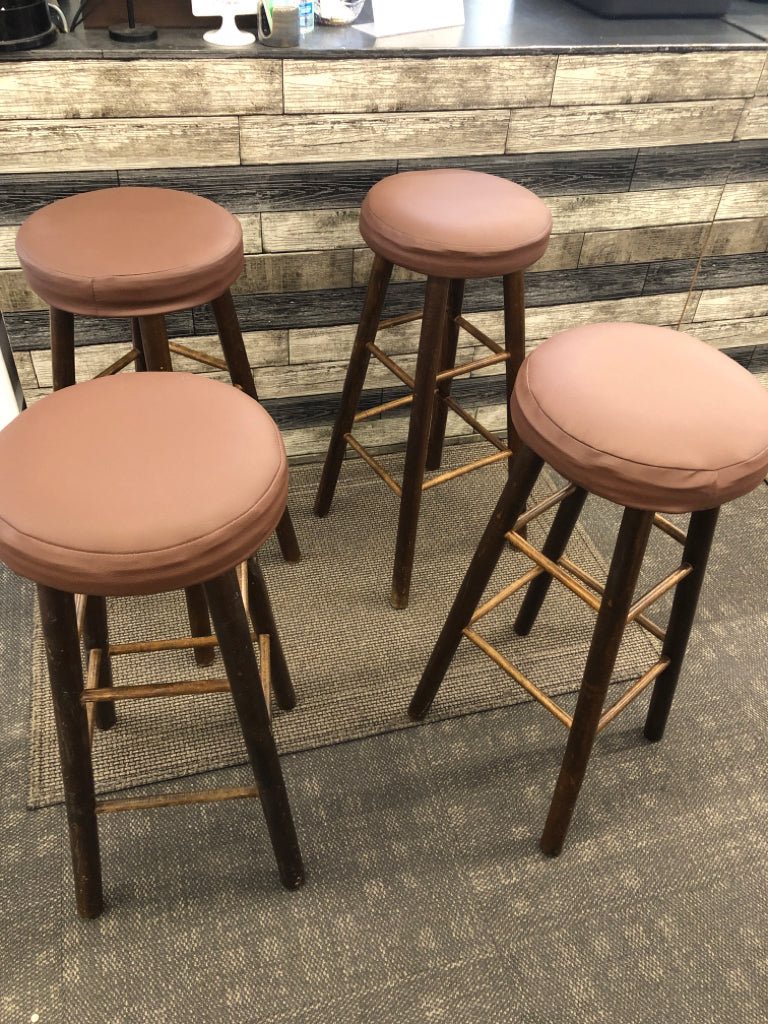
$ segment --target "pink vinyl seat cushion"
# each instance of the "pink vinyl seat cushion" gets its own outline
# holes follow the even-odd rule
[[[542,256],[547,247],[552,227],[551,213],[545,203],[524,187],[496,176],[474,171],[454,169],[403,172],[384,178],[370,189],[362,204],[359,221],[360,234],[372,250],[394,264],[428,275],[448,278],[465,279],[501,276],[529,267]]]
[[[182,588],[215,577],[253,554],[273,531],[286,505],[289,467],[277,425],[259,403],[230,386],[192,373],[126,373],[81,383],[44,397],[0,432],[0,559],[22,576],[60,590],[97,595],[147,594]]]
[[[689,335],[667,328],[628,323],[603,323],[577,327],[557,334],[541,344],[525,359],[517,378],[511,402],[512,419],[521,439],[563,476],[589,491],[625,506],[662,512],[684,513],[718,506],[755,488],[768,472],[768,393],[750,373],[730,358]]]
[[[28,284],[51,307],[78,314],[105,317],[155,315],[209,302],[225,293],[242,271],[244,264],[242,229],[237,218],[208,199],[182,191],[150,187],[120,187],[82,193],[53,202],[32,214],[20,227],[16,240],[17,253]]]

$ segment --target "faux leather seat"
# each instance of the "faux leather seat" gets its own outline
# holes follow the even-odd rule
[[[362,204],[359,222],[361,235],[372,250],[397,265],[428,275],[463,279],[501,276],[530,266],[542,256],[547,247],[552,227],[551,212],[544,202],[526,188],[507,180],[481,172],[449,168],[427,171],[405,172],[385,178],[370,189]]]
[[[77,314],[104,317],[144,316],[184,309],[212,301],[227,291],[244,267],[242,228],[238,220],[225,209],[203,197],[173,189],[125,186],[82,193],[53,202],[32,214],[18,230],[16,245],[18,257],[30,287],[51,306]]]
[[[86,594],[123,595],[161,592],[201,583],[246,560],[274,530],[285,508],[288,486],[288,464],[279,430],[261,405],[227,385],[193,374],[128,374],[86,382],[44,398],[0,433],[0,559],[21,575],[48,586]],[[107,475],[98,468],[111,464],[116,467]]]
[[[754,490],[768,474],[768,391],[740,365],[697,339],[670,329],[625,322],[581,326],[553,336],[528,355],[519,372],[509,407],[522,443],[505,487],[480,542],[409,706],[415,720],[427,714],[462,638],[468,638],[570,730],[567,745],[540,844],[545,854],[556,855],[562,850],[596,735],[648,688],[653,687],[643,734],[654,743],[663,737],[687,647],[721,504]],[[482,636],[482,617],[514,595],[524,594],[512,622],[515,633],[526,637],[535,625],[554,579],[598,613],[574,712],[559,706]],[[606,583],[567,558],[567,546],[589,492],[624,506]],[[647,631],[661,647],[658,659],[608,707],[604,708],[624,631],[630,623]],[[535,564],[478,608],[507,541]],[[636,594],[647,543],[654,527],[666,535],[654,553],[673,566],[661,580],[643,581],[641,595]],[[526,506],[545,461],[569,481],[529,510]],[[532,546],[522,529],[552,508],[558,508],[541,549]],[[654,601],[674,593],[667,621],[650,618]],[[684,528],[659,513],[691,513]],[[681,561],[669,557],[675,541],[682,545]]]
[[[493,365],[504,367],[507,398],[525,353],[524,271],[544,255],[553,225],[548,206],[525,187],[487,173],[450,168],[397,173],[376,183],[364,198],[359,217],[360,233],[375,255],[368,287],[314,507],[316,515],[323,516],[329,512],[348,443],[358,451],[401,500],[390,599],[396,609],[408,605],[422,490],[456,477],[455,471],[425,479],[425,471],[440,469],[448,410],[456,414],[495,448],[495,453],[460,467],[460,474],[510,456],[518,444],[508,408],[506,439],[488,429],[450,395],[453,379]],[[412,401],[402,484],[397,483],[353,433],[354,423],[397,408],[411,399],[385,396],[382,405],[356,412],[372,354],[395,376],[394,384],[411,389]],[[465,280],[501,276],[504,310],[504,345],[492,340],[462,315]],[[427,275],[423,311],[380,321],[393,265]],[[379,338],[384,329],[421,317],[422,323],[415,374],[383,352]],[[459,330],[462,330],[491,353],[456,366]]]
[[[555,335],[533,351],[522,366],[512,399],[512,415],[519,437],[565,477],[589,491],[621,505],[675,514],[716,507],[755,488],[765,474],[768,461],[768,396],[760,383],[729,357],[686,334],[667,328],[625,323],[606,323],[579,327]]]

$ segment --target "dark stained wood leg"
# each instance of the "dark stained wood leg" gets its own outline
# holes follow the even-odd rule
[[[526,446],[522,446],[515,460],[514,472],[504,488],[494,511],[475,552],[408,709],[409,716],[415,720],[422,719],[428,712],[462,638],[462,630],[468,625],[498,562],[505,544],[505,536],[523,509],[542,468],[543,460]]]
[[[503,277],[503,284],[505,320],[505,350],[510,353],[510,358],[506,363],[506,388],[508,445],[514,455],[520,443],[512,422],[510,410],[510,401],[518,371],[525,357],[525,298],[524,271],[521,270]],[[508,464],[511,472],[512,458]]]
[[[414,387],[404,467],[390,602],[394,608],[401,609],[407,607],[409,595],[427,450],[430,433],[436,376],[444,333],[450,280],[446,278],[429,277],[427,281],[423,317],[414,383]]]
[[[94,787],[86,713],[80,698],[83,690],[83,679],[76,618],[74,596],[45,586],[37,586],[56,724],[75,885],[77,913],[83,918],[95,918],[101,913],[103,906],[101,871]]]
[[[584,672],[566,748],[540,845],[546,856],[557,856],[561,851],[585,774],[606,695],[609,686],[653,520],[653,512],[628,508],[624,512]]]
[[[719,508],[695,512],[691,516],[682,561],[692,566],[694,570],[677,585],[661,655],[670,657],[670,663],[655,682],[644,729],[644,736],[653,743],[662,740],[695,616],[697,605],[718,518]]]
[[[50,307],[50,325],[53,389],[58,390],[73,385],[76,379],[75,368],[74,319],[73,313]]]
[[[132,346],[138,350],[140,354],[135,361],[135,370],[138,372],[145,372],[147,368],[143,350],[143,344],[139,319],[135,317],[131,317],[131,324]]]
[[[392,264],[376,254],[370,275],[364,304],[354,342],[339,406],[315,499],[314,514],[322,518],[329,512],[347,446],[345,435],[351,431],[364,383],[371,354],[366,346],[375,339],[392,270]]]
[[[438,372],[454,368],[459,334],[459,329],[456,319],[461,315],[465,282],[461,279],[451,280],[448,296],[448,307]],[[447,406],[438,396],[450,394],[452,380],[448,379],[437,386],[439,394],[435,396],[432,415],[432,425],[427,452],[426,469],[431,470],[438,470],[441,464],[447,416]]]
[[[566,497],[560,504],[542,549],[542,553],[551,560],[556,562],[563,554],[580,514],[588,493],[583,488],[577,488],[574,492]],[[541,609],[553,579],[549,572],[543,572],[529,584],[514,623],[514,631],[519,635],[527,637]]]
[[[297,888],[304,881],[304,870],[278,756],[271,730],[254,651],[235,571],[231,570],[204,585],[250,761],[258,787],[260,798],[282,882],[286,888]]]
[[[168,372],[173,370],[164,315],[158,315],[138,317],[141,344],[147,371],[154,372]],[[191,636],[196,637],[204,637],[211,634],[206,597],[200,585],[186,589],[185,593]],[[212,648],[194,648],[194,657],[197,665],[203,667],[211,664],[216,654]]]
[[[253,399],[259,400],[231,291],[228,289],[225,293],[210,303],[217,326],[220,342],[233,384],[241,389]],[[276,529],[278,540],[283,557],[288,562],[298,562],[301,558],[301,552],[290,513],[287,506]]]
[[[290,675],[274,618],[270,598],[257,556],[253,555],[248,562],[248,587],[249,609],[254,630],[257,634],[268,634],[270,638],[270,659],[273,687],[278,704],[282,710],[291,710],[297,703]]]
[[[112,666],[110,658],[106,601],[105,597],[89,595],[86,599],[84,622],[84,641],[86,650],[100,649],[101,655],[99,666],[98,688],[111,688],[113,684]],[[114,726],[116,719],[115,703],[111,701],[99,701],[93,705],[94,722],[99,729],[107,730]]]

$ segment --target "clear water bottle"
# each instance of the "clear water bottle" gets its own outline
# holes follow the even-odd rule
[[[299,0],[299,23],[300,35],[303,37],[313,30],[314,26],[314,0]]]

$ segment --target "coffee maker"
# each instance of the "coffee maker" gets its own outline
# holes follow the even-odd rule
[[[0,52],[31,49],[48,45],[56,38],[57,31],[52,22],[47,0],[0,0]]]

